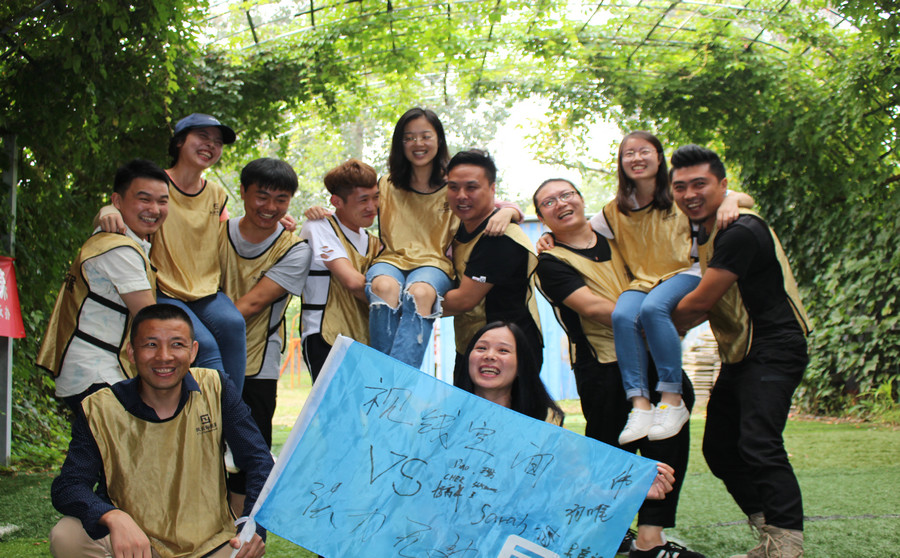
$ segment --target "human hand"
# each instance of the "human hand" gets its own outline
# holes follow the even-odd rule
[[[491,216],[485,228],[485,234],[489,236],[499,236],[505,233],[507,227],[515,216],[518,215],[514,209],[508,208],[502,208]]]
[[[716,224],[719,230],[725,229],[740,216],[740,210],[738,200],[738,196],[732,195],[725,197],[716,214]]]
[[[104,525],[110,530],[110,541],[114,558],[151,558],[151,550],[149,538],[137,524],[130,515],[120,509],[114,509],[104,514],[100,519],[100,524]]]
[[[229,541],[229,545],[234,549],[238,549],[235,555],[235,558],[259,558],[265,554],[265,543],[257,532],[255,533],[251,539],[242,545],[239,537],[237,536],[233,538]]]
[[[541,252],[552,249],[555,245],[554,238],[551,233],[545,232],[539,238],[536,244],[536,248],[539,255]]]
[[[672,491],[675,480],[674,469],[665,463],[657,462],[657,469],[658,473],[654,479],[653,483],[648,491],[646,499],[651,500],[660,500],[664,499],[666,494]]]
[[[294,232],[297,228],[297,221],[294,217],[289,214],[285,214],[279,221],[286,230],[290,232]]]
[[[311,206],[303,213],[307,220],[317,220],[324,219],[333,214],[332,212],[323,207],[319,206]]]
[[[102,207],[97,218],[97,223],[103,232],[125,234],[126,230],[125,224],[120,212],[114,206],[110,205]]]

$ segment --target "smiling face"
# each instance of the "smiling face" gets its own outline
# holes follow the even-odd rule
[[[620,164],[627,177],[635,182],[644,179],[655,179],[661,160],[662,155],[658,153],[654,145],[647,140],[637,137],[629,137],[622,145],[620,152]]]
[[[710,231],[715,220],[717,210],[724,200],[727,184],[727,178],[719,179],[711,172],[709,162],[693,166],[673,169],[672,174],[672,185],[675,203],[692,221],[704,224]]]
[[[141,392],[155,392],[155,395],[170,393],[174,390],[180,390],[181,381],[188,372],[191,363],[197,355],[198,343],[192,339],[189,324],[179,319],[148,319],[138,324],[133,340],[128,346],[127,351],[129,360],[134,363],[141,381]]]
[[[288,210],[292,196],[290,192],[282,190],[261,189],[257,184],[253,184],[248,187],[241,185],[241,198],[244,203],[245,217],[256,229],[273,232]]]
[[[475,394],[484,397],[486,392],[511,392],[512,386],[517,374],[516,340],[512,332],[508,327],[497,327],[485,331],[475,344],[469,356],[468,367],[470,377],[474,385]],[[497,398],[487,397],[493,400]]]
[[[156,232],[167,217],[169,193],[167,184],[163,181],[150,178],[139,177],[133,179],[123,195],[116,192],[112,193],[112,204],[119,210],[126,225],[139,237],[143,239]]]
[[[564,181],[552,181],[545,184],[537,193],[535,199],[540,210],[540,220],[555,233],[562,233],[568,231],[576,231],[584,227],[587,223],[584,211],[584,201],[572,185]],[[552,201],[552,206],[547,208],[545,204]]]
[[[404,128],[403,135],[403,141],[404,155],[413,167],[423,167],[431,165],[438,151],[438,134],[434,127],[425,117],[419,117],[407,123]]]
[[[190,129],[179,149],[178,163],[190,162],[204,169],[211,167],[221,158],[223,143],[222,133],[216,126]]]
[[[478,165],[462,164],[453,167],[450,171],[447,180],[447,199],[451,210],[470,232],[476,228],[493,212],[495,205],[495,184],[489,182],[484,168]]]
[[[346,201],[337,195],[331,195],[331,202],[334,207],[337,218],[345,225],[352,229],[363,229],[372,225],[378,213],[380,198],[379,188],[377,184],[368,188],[358,187],[353,189],[352,193],[348,195]]]

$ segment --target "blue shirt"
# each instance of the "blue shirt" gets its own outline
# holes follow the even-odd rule
[[[87,534],[95,540],[110,534],[108,529],[98,522],[105,513],[117,508],[109,500],[101,454],[83,412],[77,412],[72,428],[72,439],[59,476],[53,481],[51,489],[52,504],[60,513],[80,519]],[[266,444],[247,407],[232,381],[219,373],[222,384],[222,421],[224,438],[234,455],[235,464],[246,473],[246,498],[242,515],[248,516],[273,466],[273,460]],[[115,384],[109,388],[127,411],[139,419],[151,422],[163,422],[152,408],[145,404],[139,395],[140,379],[136,377]],[[189,372],[182,381],[180,400],[175,415],[179,414],[186,404],[191,391],[201,391],[196,381]],[[265,539],[265,530],[257,525],[257,532]]]

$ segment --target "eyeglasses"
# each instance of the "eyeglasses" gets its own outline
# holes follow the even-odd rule
[[[657,153],[653,150],[648,148],[643,148],[637,151],[630,150],[623,152],[623,160],[631,160],[635,158],[639,155],[644,159],[649,158]]]
[[[402,140],[404,144],[412,144],[420,141],[423,143],[430,141],[434,138],[434,134],[430,132],[424,132],[419,134],[405,134]]]
[[[548,198],[539,203],[539,206],[545,209],[550,209],[555,206],[559,202],[567,202],[575,196],[578,193],[574,190],[570,190],[560,194],[557,196]]]

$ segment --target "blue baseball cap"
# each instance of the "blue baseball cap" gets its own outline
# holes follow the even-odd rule
[[[217,127],[221,131],[224,144],[232,144],[236,139],[236,135],[233,129],[220,123],[216,118],[210,115],[199,113],[193,113],[177,122],[174,129],[174,136],[191,129],[205,127]]]

